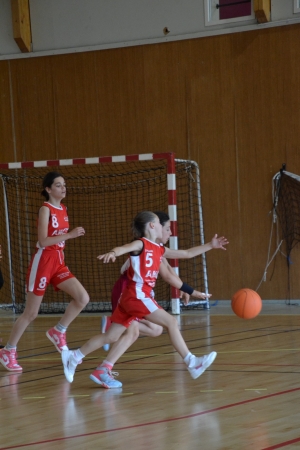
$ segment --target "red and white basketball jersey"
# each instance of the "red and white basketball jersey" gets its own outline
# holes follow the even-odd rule
[[[143,243],[143,248],[140,254],[135,256],[130,254],[130,265],[127,271],[128,283],[123,295],[133,297],[142,300],[145,298],[152,298],[152,291],[156,283],[160,266],[165,250],[164,246],[161,244],[157,244],[145,238],[140,238]]]
[[[65,205],[61,204],[60,207],[56,207],[48,202],[44,202],[43,206],[49,207],[50,213],[48,228],[48,237],[56,236],[61,235],[68,233],[69,227],[69,221],[67,213],[67,209]],[[62,241],[57,244],[45,247],[43,249],[48,251],[51,250],[63,250],[65,246],[65,241]],[[36,248],[41,248],[38,241],[37,243]]]

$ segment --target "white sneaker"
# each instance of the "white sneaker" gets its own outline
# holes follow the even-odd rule
[[[75,372],[77,365],[81,363],[83,361],[77,361],[74,355],[74,352],[69,350],[62,350],[62,351],[61,355],[64,368],[64,373],[66,378],[70,383],[73,382]]]
[[[192,357],[190,361],[189,365],[187,368],[191,375],[193,379],[195,379],[199,377],[214,361],[217,355],[217,353],[215,352],[211,352],[211,353],[202,357]]]

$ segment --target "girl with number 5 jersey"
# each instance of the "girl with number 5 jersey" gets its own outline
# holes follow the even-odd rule
[[[55,290],[61,290],[70,295],[72,299],[60,321],[57,325],[46,332],[48,338],[60,353],[64,349],[68,349],[66,341],[66,330],[69,325],[89,302],[89,296],[82,285],[69,270],[64,261],[64,249],[66,240],[84,236],[85,231],[82,227],[78,227],[69,232],[69,223],[66,206],[60,202],[66,197],[66,186],[64,178],[58,172],[50,172],[43,178],[43,189],[42,194],[46,199],[39,211],[38,220],[38,240],[35,253],[32,258],[28,270],[26,280],[26,287],[27,293],[25,309],[22,315],[18,318],[13,327],[8,341],[5,347],[0,350],[0,361],[5,368],[12,372],[22,372],[22,368],[16,360],[16,348],[19,340],[28,326],[36,317],[48,285],[52,284]]]
[[[103,346],[103,344],[116,342],[130,325],[134,322],[135,318],[148,320],[167,329],[171,342],[183,359],[193,379],[198,378],[213,362],[216,356],[216,351],[202,357],[197,357],[190,352],[180,332],[176,318],[172,316],[159,306],[153,297],[152,293],[159,272],[169,284],[195,297],[203,299],[211,295],[196,291],[185,283],[181,281],[179,277],[166,269],[165,265],[161,264],[163,257],[170,258],[180,257],[180,252],[167,248],[155,241],[162,240],[162,226],[156,214],[149,211],[143,211],[136,216],[133,223],[133,233],[138,239],[130,243],[115,248],[109,252],[97,257],[105,263],[114,262],[118,256],[129,253],[130,257],[130,265],[127,271],[128,282],[121,296],[118,304],[112,316],[112,324],[105,334],[96,335],[75,351],[63,350],[62,355],[65,376],[69,382],[73,381],[76,366],[80,363],[85,356]],[[103,384],[103,368],[99,367],[89,376],[93,381],[104,387],[110,387]]]

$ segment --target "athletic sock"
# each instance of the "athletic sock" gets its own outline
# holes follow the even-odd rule
[[[10,345],[7,341],[6,347],[5,345],[5,349],[9,351],[14,349],[15,350],[18,348],[15,346]]]
[[[59,322],[54,328],[61,333],[66,333],[67,329],[68,328],[64,326]]]
[[[76,360],[79,361],[80,361],[85,357],[80,350],[81,349],[78,349],[74,351],[74,355]]]
[[[183,357],[183,360],[188,367],[191,360],[192,356],[193,358],[194,356],[190,351],[185,357],[184,359]]]
[[[97,367],[98,371],[101,367],[106,367],[110,370],[112,370],[113,367],[113,363],[110,362],[106,360],[105,360]]]

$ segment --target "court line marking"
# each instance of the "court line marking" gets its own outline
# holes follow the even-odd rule
[[[44,399],[47,397],[42,397],[37,396],[33,397],[22,397],[22,399]]]
[[[273,349],[257,350],[223,351],[217,351],[218,355],[224,354],[255,353],[261,353],[268,352],[272,353],[277,352],[275,353],[286,352],[299,352],[300,348],[296,348],[292,349]],[[164,357],[168,356],[173,357],[175,353],[163,353],[159,354],[139,354],[121,355],[120,359],[132,358],[147,357]],[[26,359],[22,360],[23,365],[25,363],[47,361],[61,361],[60,357],[38,358],[31,358],[29,355]],[[153,362],[148,363],[143,361],[137,361],[133,360],[129,363],[136,364],[153,364]],[[98,359],[97,357],[89,357],[85,358],[85,362],[86,361]],[[183,364],[181,361],[173,364]],[[227,362],[223,365],[228,364]],[[163,364],[162,362],[158,364]],[[239,362],[235,364],[240,364]],[[23,358],[18,358],[21,359]],[[170,363],[165,363],[168,364]]]
[[[273,450],[281,448],[295,443],[300,442],[300,437],[287,441],[277,444],[276,444],[272,446],[263,448],[262,450]]]
[[[223,390],[200,390],[200,392],[205,392],[203,393],[208,392],[223,392]]]
[[[246,389],[243,390],[247,391],[258,391],[267,390],[267,388],[250,388]]]
[[[196,413],[172,418],[137,424],[105,430],[64,437],[50,439],[48,440],[34,442],[6,447],[1,448],[1,450],[9,450],[21,448],[55,442],[66,441],[69,439],[75,439],[84,437],[93,436],[119,431],[127,430],[166,423],[197,417],[215,412],[225,410],[234,407],[270,398],[277,396],[300,391],[300,387],[295,388],[271,394],[269,394],[259,397],[253,399],[249,399],[234,403],[225,405],[218,407],[206,410]],[[281,447],[269,447],[262,450],[272,450]],[[282,443],[278,445],[284,446],[289,444]],[[298,440],[294,442],[300,441],[300,438],[297,438]]]
[[[299,351],[300,349],[296,348],[292,348],[294,349],[269,349],[251,350],[243,350],[237,351],[239,350],[233,351],[218,351],[218,354],[224,354],[231,353],[229,354],[236,353],[251,353],[268,352],[272,352],[291,351]]]
[[[154,393],[156,394],[178,394],[178,391],[158,391],[156,392]]]
[[[69,395],[66,397],[71,398],[82,398],[91,397],[91,395],[89,394],[81,394],[76,395]],[[156,391],[155,394],[177,394],[180,392],[176,391]],[[244,388],[244,391],[265,391],[268,389],[266,388]],[[218,389],[214,389],[209,390],[200,390],[199,392],[205,393],[216,392],[224,392],[224,390]],[[45,396],[36,396],[34,397],[22,397],[22,399],[46,399],[50,397]],[[121,396],[132,395],[136,394],[132,392],[133,393],[117,393]],[[0,400],[2,400],[1,397]]]
[[[80,394],[76,395],[69,395],[68,398],[83,397],[91,397],[89,396],[91,395],[87,394],[78,395]]]

